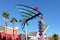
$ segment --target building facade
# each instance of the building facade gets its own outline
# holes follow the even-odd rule
[[[15,40],[15,39],[18,39],[20,37],[21,38],[21,35],[19,34],[19,30],[15,28],[14,30],[13,30],[13,28],[7,27],[7,28],[6,27],[0,27],[0,38],[6,37],[8,39],[10,38]],[[13,32],[13,31],[15,31]],[[20,40],[21,40],[21,39]]]

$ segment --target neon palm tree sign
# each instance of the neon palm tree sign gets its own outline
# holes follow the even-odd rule
[[[23,17],[21,21],[24,19],[25,19],[23,23],[21,24],[24,25],[23,28],[25,26],[25,22],[26,23],[30,20],[37,17],[37,16],[42,15],[43,17],[43,14],[37,10],[38,8],[37,7],[35,8],[30,7],[25,5],[17,4],[17,7],[19,11],[20,12],[22,17]],[[26,10],[29,9],[28,8],[32,10]],[[25,9],[26,7],[27,9]],[[23,7],[24,7],[24,8],[23,9]],[[21,10],[22,10],[22,11],[21,12]]]
[[[20,20],[22,27],[23,25],[22,29],[24,29],[25,25],[25,24],[29,24],[27,23],[30,19],[31,20],[37,17],[38,15],[38,18],[41,14],[42,17],[43,15],[40,11],[39,12],[37,7],[33,8],[25,5],[17,4],[18,11],[20,12],[22,17],[24,17]],[[26,32],[26,40],[27,40],[27,30]]]

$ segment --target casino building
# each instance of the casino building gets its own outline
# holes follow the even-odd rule
[[[7,27],[8,28],[1,26],[0,29],[0,39],[6,40],[4,38],[8,39],[7,40],[11,39],[12,40],[12,39],[15,40],[21,40],[21,35],[19,34],[19,30],[15,28],[14,29],[14,35],[13,32],[13,28]]]

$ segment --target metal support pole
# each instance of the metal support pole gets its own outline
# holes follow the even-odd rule
[[[27,25],[25,23],[26,31],[26,40],[27,40]]]

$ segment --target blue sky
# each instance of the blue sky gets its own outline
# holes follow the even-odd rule
[[[39,9],[38,10],[42,13],[43,13],[45,17],[44,20],[49,26],[48,30],[47,30],[46,34],[54,34],[55,33],[60,34],[59,30],[60,32],[60,17],[59,19],[60,15],[60,0],[0,0],[0,26],[3,25],[5,25],[5,23],[2,16],[3,11],[8,11],[10,15],[9,17],[10,17],[9,21],[8,22],[8,26],[10,26],[11,28],[12,24],[13,23],[10,23],[11,18],[14,17],[18,19],[18,20],[21,19],[21,16],[19,12],[16,7],[16,4],[22,4],[27,5],[33,7],[33,8],[37,6]],[[38,31],[38,18],[34,19],[30,21],[29,20],[28,32],[33,32]],[[21,25],[18,23],[20,22],[14,24],[19,27],[20,27],[21,30]],[[34,22],[33,23],[33,21],[34,21]]]

